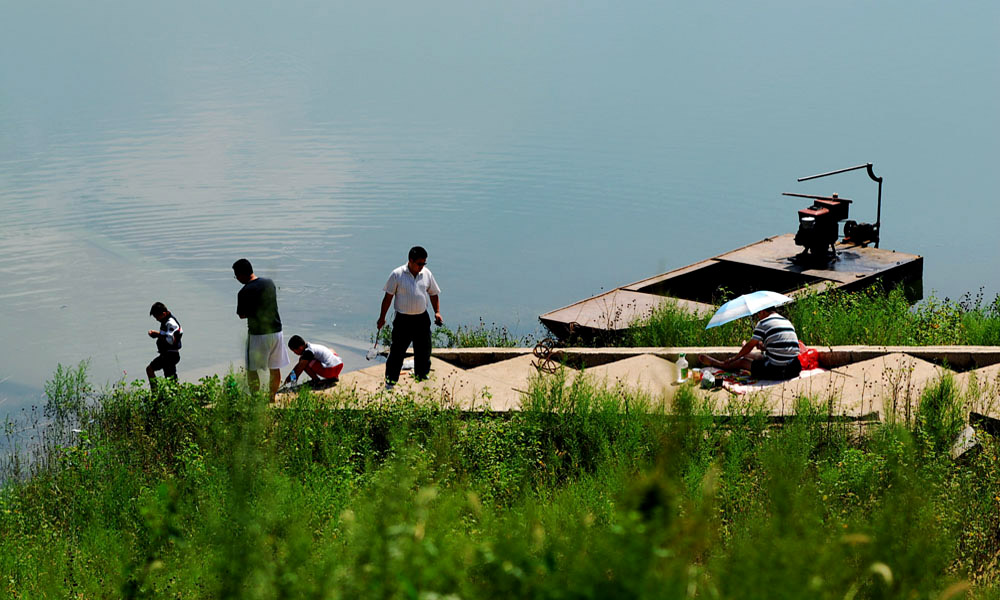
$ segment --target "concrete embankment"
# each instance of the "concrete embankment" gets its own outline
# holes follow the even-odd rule
[[[950,373],[962,393],[970,411],[1000,418],[1000,347],[960,346],[904,347],[840,346],[819,348],[822,373],[753,390],[741,395],[721,390],[696,390],[721,415],[742,411],[747,402],[761,403],[775,418],[792,414],[797,398],[805,396],[827,403],[832,414],[846,418],[884,418],[894,413],[899,415],[914,414],[922,389]],[[467,410],[517,411],[534,377],[555,377],[550,371],[561,367],[567,385],[582,376],[597,385],[618,387],[640,393],[668,409],[679,387],[676,360],[684,352],[695,367],[698,354],[722,357],[735,353],[739,348],[711,347],[680,348],[558,348],[547,361],[534,356],[531,348],[495,348],[439,349],[433,353],[431,379],[417,383],[405,374],[393,394],[416,392],[428,398],[445,401]],[[321,393],[353,392],[362,398],[385,398],[382,364],[343,375],[339,384]]]

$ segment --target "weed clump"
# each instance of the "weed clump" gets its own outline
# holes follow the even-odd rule
[[[896,288],[886,292],[877,286],[858,292],[831,291],[809,293],[798,298],[795,303],[780,309],[795,325],[800,338],[809,345],[1000,345],[1000,295],[990,304],[983,303],[982,292],[973,299],[968,293],[957,301],[931,297],[911,307],[903,288]],[[646,319],[634,323],[617,343],[628,346],[737,346],[750,337],[753,325],[750,319],[743,319],[718,327],[706,330],[705,326],[712,315],[697,315],[668,299]]]
[[[996,443],[984,435],[981,450],[954,464],[943,450],[959,419],[964,396],[945,378],[926,391],[914,421],[875,426],[861,436],[852,425],[831,421],[823,399],[799,399],[793,419],[775,428],[762,404],[751,399],[730,405],[726,421],[688,386],[678,389],[670,406],[620,387],[601,386],[584,375],[569,381],[564,373],[531,381],[522,411],[503,414],[462,412],[444,400],[420,396],[317,397],[306,390],[287,409],[269,410],[231,375],[186,385],[166,380],[154,396],[139,384],[92,391],[77,371],[60,369],[50,384],[64,398],[86,397],[61,422],[67,437],[45,436],[33,459],[5,472],[0,495],[0,588],[7,597],[361,598],[630,597],[905,598],[958,597],[970,589],[982,597],[996,596],[1000,521],[1000,462]],[[37,424],[41,430],[57,425],[51,419]]]

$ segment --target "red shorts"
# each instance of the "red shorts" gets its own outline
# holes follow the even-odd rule
[[[324,379],[331,379],[338,378],[343,368],[343,363],[330,367],[323,367],[321,363],[317,360],[313,360],[308,363],[308,368]]]

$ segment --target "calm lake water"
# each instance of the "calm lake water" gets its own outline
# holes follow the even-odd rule
[[[36,401],[56,365],[89,360],[94,383],[139,378],[156,349],[144,332],[156,324],[147,314],[153,300],[166,302],[186,331],[179,373],[187,381],[240,364],[246,324],[236,317],[232,261],[247,256],[261,275],[276,279],[285,331],[333,345],[352,369],[364,366],[386,275],[415,243],[428,247],[446,324],[497,323],[523,334],[537,329],[537,315],[595,293],[783,232],[795,231],[798,202],[780,192],[837,193],[854,199],[852,219],[875,221],[875,186],[862,171],[804,184],[795,178],[872,161],[884,180],[883,247],[925,255],[925,291],[953,297],[984,287],[989,299],[997,293],[1000,129],[1000,5],[994,2],[701,3],[505,1],[156,3],[5,0],[0,12],[0,415]]]

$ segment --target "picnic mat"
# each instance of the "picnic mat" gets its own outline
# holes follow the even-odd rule
[[[786,380],[756,380],[745,372],[728,372],[712,367],[702,368],[703,373],[711,373],[717,379],[721,377],[723,381],[722,387],[733,394],[741,395],[762,390],[768,387],[807,378],[825,372],[825,369],[819,368],[801,371],[797,377]]]

